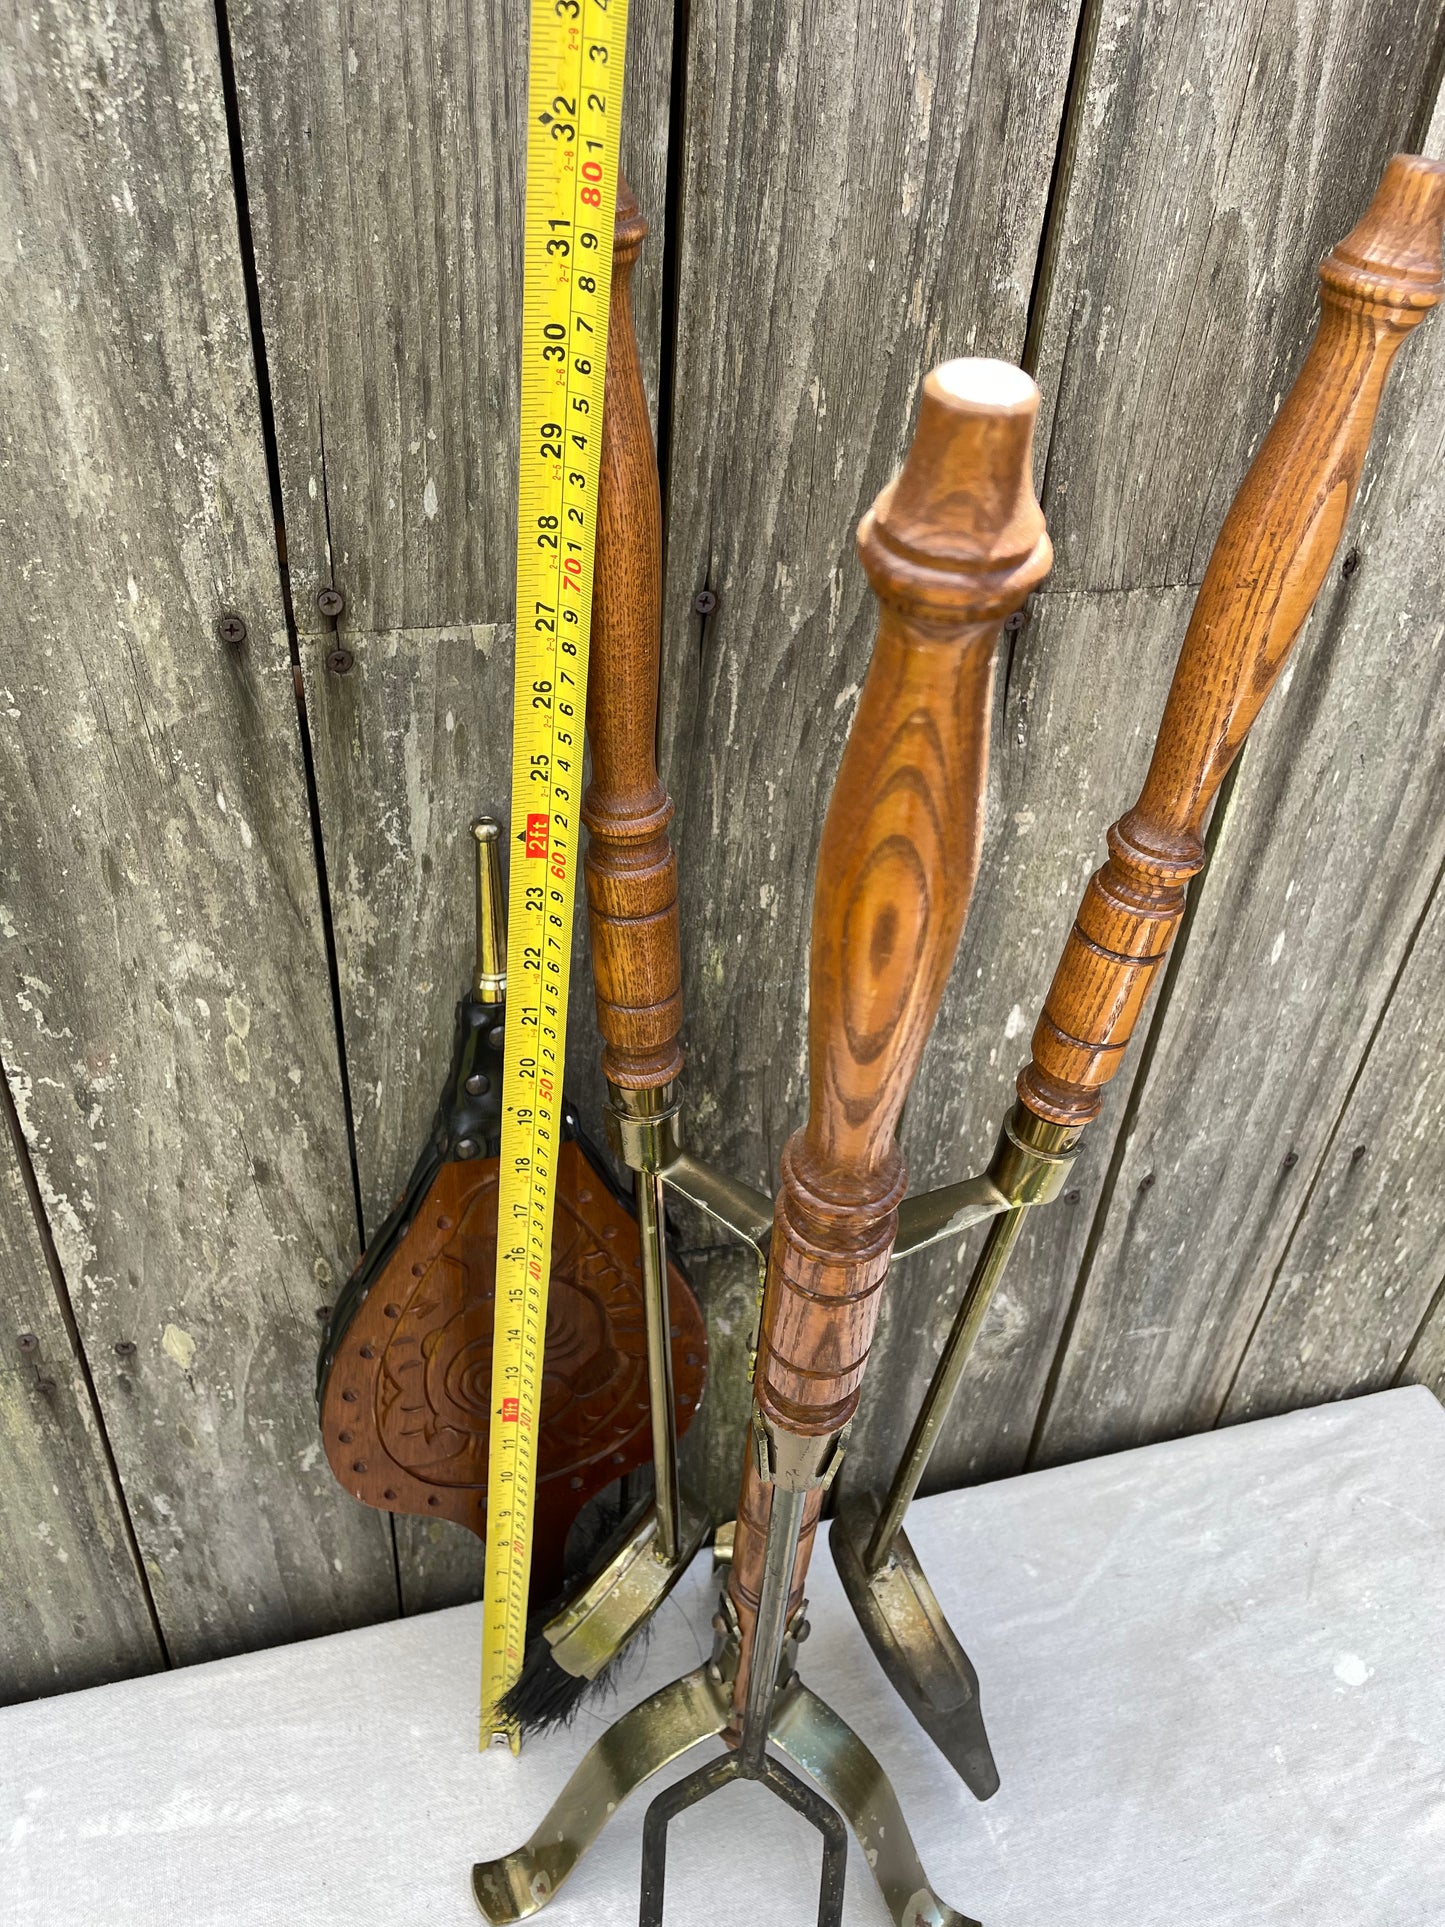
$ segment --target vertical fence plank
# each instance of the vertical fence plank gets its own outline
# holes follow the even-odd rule
[[[988,841],[965,940],[907,1121],[913,1183],[920,1188],[979,1170],[989,1157],[1079,897],[1102,857],[1102,832],[1143,780],[1150,744],[1138,713],[1159,714],[1193,596],[1187,586],[1100,593],[1044,590],[1007,663],[991,781]],[[980,1336],[950,1422],[931,1462],[928,1490],[1021,1469],[1061,1333],[1107,1147],[1096,1145],[1082,1158],[1062,1199],[1030,1216]],[[859,1444],[891,1469],[984,1232],[955,1245],[924,1252],[897,1267],[885,1305],[881,1357],[866,1397]]]
[[[962,353],[1020,354],[1077,19],[1073,0],[957,0],[929,10],[829,3],[803,12],[781,0],[709,0],[690,9],[676,387],[666,598],[667,702],[663,736],[670,781],[679,803],[688,1136],[705,1152],[752,1181],[770,1181],[785,1137],[802,1121],[807,914],[817,836],[873,639],[875,611],[851,549],[857,519],[902,456],[922,377],[934,361]],[[748,1386],[740,1374],[709,1386],[710,1413],[689,1449],[714,1487],[735,1483]],[[724,1349],[748,1291],[748,1261],[709,1260],[709,1310]],[[929,1140],[933,1113],[925,1104],[909,1124],[909,1146]],[[691,606],[704,585],[720,599],[704,619]]]
[[[1244,1350],[1237,1328],[1220,1352],[1209,1395],[1238,1359],[1223,1416],[1236,1420],[1392,1383],[1445,1275],[1445,1207],[1434,1154],[1445,1106],[1445,1022],[1437,989],[1445,975],[1445,899],[1438,877],[1445,850],[1445,638],[1440,563],[1445,540],[1445,332],[1436,319],[1414,342],[1387,395],[1352,537],[1354,571],[1334,586],[1316,618],[1315,651],[1343,645],[1332,675],[1313,677],[1298,699],[1313,724],[1301,748],[1301,775],[1312,844],[1330,852],[1328,870],[1293,858],[1287,837],[1279,869],[1260,851],[1245,851],[1229,912],[1254,929],[1254,962],[1279,1009],[1285,1049],[1307,1066],[1304,1090],[1296,1092],[1297,1072],[1269,1080],[1261,1102],[1277,1153],[1265,1178],[1298,1219],[1242,1209],[1248,1149],[1225,1165],[1226,1203],[1244,1227],[1263,1220],[1252,1242],[1234,1246],[1228,1267],[1206,1266],[1207,1280],[1230,1283],[1241,1321],[1258,1314]],[[1261,818],[1288,818],[1295,798],[1276,783],[1260,799]],[[1351,1087],[1359,1052],[1338,1050],[1340,1022],[1369,1050]],[[1327,764],[1319,754],[1324,717],[1332,713],[1338,743]],[[1416,934],[1409,920],[1434,884],[1434,895]],[[1277,1167],[1285,1143],[1298,1159],[1286,1179]],[[1220,1156],[1211,1133],[1206,1154]]]
[[[123,1512],[72,1336],[57,1297],[20,1163],[20,1151],[7,1118],[0,1116],[0,1276],[4,1282],[4,1329],[0,1336],[0,1634],[0,1705],[149,1671],[164,1663]]]
[[[1314,263],[1366,200],[1385,157],[1420,116],[1422,9],[1408,0],[1366,15],[1335,0],[1285,12],[1263,3],[1210,7],[1184,31],[1172,12],[1140,2],[1096,8],[1077,75],[1071,163],[1058,180],[1049,271],[1033,329],[1048,420],[1043,499],[1056,547],[1056,568],[1013,652],[1008,699],[1025,712],[1004,730],[994,835],[1018,842],[1011,900],[984,899],[946,1013],[972,1041],[972,1056],[938,1070],[952,1085],[948,1136],[978,1160],[1019,1063],[1084,881],[1103,856],[1103,831],[1136,791],[1191,601],[1224,509],[1271,415],[1311,325]],[[1037,1425],[1144,1042],[1140,1037],[1074,1172],[1073,1201],[1038,1214],[984,1334],[932,1469],[932,1484],[1021,1468]],[[956,1295],[964,1255],[919,1260],[922,1316],[939,1330]],[[910,1361],[890,1386],[911,1393],[923,1375]],[[1171,1258],[1176,1285],[1189,1275],[1184,1251]],[[1104,715],[1091,730],[1094,689]]]
[[[106,13],[47,3],[9,18],[6,56],[3,428],[8,518],[0,542],[6,653],[0,723],[0,1042],[169,1650],[180,1661],[308,1634],[395,1610],[389,1535],[334,1490],[316,1440],[311,1385],[317,1315],[353,1240],[348,1161],[329,991],[238,248],[214,15],[197,0],[157,13],[126,0]],[[245,620],[243,644],[217,638],[223,610]]]
[[[230,21],[297,617],[302,634],[329,634],[314,594],[332,584],[346,596],[342,633],[388,633],[510,621],[514,577],[528,0],[479,7],[457,0],[426,9],[361,7],[343,0],[297,9],[282,0],[236,0]],[[658,0],[638,0],[631,10],[622,157],[645,209],[660,228],[638,271],[639,337],[649,388],[655,395],[671,51],[671,11]],[[492,703],[510,700],[501,677],[478,680]]]
[[[1445,1135],[1445,1015],[1437,989],[1445,978],[1445,893],[1439,890],[1394,991],[1360,1077],[1341,1116],[1226,1401],[1223,1417],[1230,1423],[1331,1399],[1431,1378],[1412,1369],[1411,1348],[1433,1316],[1445,1277],[1445,1188],[1437,1182],[1438,1146]],[[1445,755],[1436,754],[1436,785],[1445,773]],[[1435,653],[1442,651],[1441,626],[1436,618]],[[1420,636],[1407,630],[1412,655]]]
[[[1384,404],[1359,501],[1342,547],[1361,558],[1359,573],[1332,578],[1288,676],[1246,749],[1208,872],[1196,889],[1180,967],[1151,1039],[1152,1059],[1132,1117],[1040,1443],[1046,1460],[1115,1447],[1213,1424],[1445,852],[1438,803],[1442,653],[1438,647],[1439,549],[1440,330],[1430,325],[1407,348]],[[1288,294],[1273,311],[1303,345],[1315,259],[1364,209],[1389,151],[1421,136],[1445,32],[1440,14],[1406,4],[1390,9],[1323,8],[1298,22],[1300,47],[1326,58],[1313,98],[1299,80],[1284,93],[1311,112],[1308,246],[1278,216],[1278,174],[1234,141],[1229,162],[1243,183],[1254,179]],[[1193,570],[1204,561],[1203,544],[1184,554],[1191,518],[1090,479],[1080,498],[1090,507],[1078,554],[1106,573],[1127,550],[1134,518]],[[1207,466],[1202,389],[1199,408],[1177,422],[1173,444],[1201,450],[1188,465],[1220,495],[1238,475]],[[1299,346],[1256,392],[1271,412],[1300,355]],[[1224,357],[1256,333],[1242,314],[1211,373],[1222,384]],[[1261,219],[1225,219],[1226,237],[1248,237]],[[1248,258],[1230,270],[1241,288],[1254,287]],[[1170,419],[1165,396],[1148,398],[1154,420]],[[1218,301],[1218,276],[1205,272],[1217,241],[1198,265]]]
[[[506,816],[506,791],[494,791],[510,755],[509,717],[504,704],[478,705],[479,685],[498,682],[511,667],[511,625],[349,635],[354,668],[340,676],[324,668],[325,645],[309,644],[304,653],[319,805],[325,823],[338,962],[350,1055],[359,1176],[368,1233],[380,1223],[430,1132],[450,1048],[455,1005],[470,976],[475,855],[468,822],[483,807]],[[395,1520],[405,1609],[412,1612],[477,1594],[485,1561],[480,1540],[450,1521]]]
[[[899,456],[923,370],[949,352],[1020,353],[1030,306],[1046,415],[1039,466],[1059,567],[1001,662],[988,847],[968,935],[904,1129],[916,1184],[956,1178],[985,1158],[1078,892],[1140,776],[1191,597],[1224,509],[1295,367],[1311,316],[1313,262],[1359,210],[1387,152],[1419,129],[1445,26],[1429,0],[1210,0],[1187,19],[1154,1],[953,0],[934,12],[717,0],[690,10],[680,202],[664,211],[672,15],[635,4],[625,157],[656,229],[637,288],[648,393],[663,371],[663,213],[679,241],[663,748],[680,809],[691,1139],[743,1175],[763,1180],[801,1113],[806,914],[817,833],[872,637],[851,528]],[[212,13],[182,0],[163,25],[128,0],[105,17],[48,3],[7,26],[1,427],[8,519],[0,528],[6,660],[0,672],[0,1043],[74,1307],[78,1355],[13,1168],[0,1171],[0,1255],[27,1350],[2,1353],[0,1439],[23,1503],[7,1511],[5,1691],[30,1692],[154,1664],[159,1653],[81,1368],[88,1359],[166,1640],[182,1660],[382,1615],[395,1602],[388,1529],[331,1486],[309,1398],[317,1312],[353,1254],[346,1135],[246,321]],[[1416,1012],[1438,967],[1440,908],[1419,919],[1445,850],[1429,801],[1439,786],[1439,324],[1406,354],[1351,533],[1362,566],[1331,592],[1241,772],[1138,1090],[1138,1048],[1064,1202],[1037,1216],[981,1343],[931,1482],[1018,1468],[1035,1433],[1051,1459],[1406,1376],[1445,1386],[1436,1207],[1410,1179],[1438,1108],[1435,1037]],[[526,6],[386,11],[234,0],[230,16],[292,573],[333,907],[366,1222],[372,1228],[410,1163],[435,1097],[471,937],[465,822],[507,798]],[[890,1463],[958,1290],[966,1253],[924,1253],[895,1274],[852,1459],[870,1479]],[[718,1507],[732,1495],[750,1292],[747,1265],[711,1248],[696,1254],[720,1365],[687,1455]],[[413,1608],[475,1589],[476,1549],[400,1523],[402,1593]],[[579,950],[568,1084],[595,1102],[589,987]],[[1078,87],[1043,260],[1045,213],[1075,42]],[[223,608],[246,619],[244,646],[216,642]]]
[[[450,1052],[453,1007],[470,974],[472,918],[470,819],[508,813],[528,7],[522,0],[488,10],[455,4],[424,12],[325,7],[296,11],[276,0],[240,0],[230,14],[288,538],[333,914],[364,1223],[369,1237],[408,1173],[428,1129]],[[654,228],[635,282],[639,342],[650,396],[657,394],[672,18],[662,0],[633,0],[622,156]],[[409,1611],[476,1594],[482,1573],[481,1545],[457,1526],[398,1519],[396,1529],[404,1604]],[[577,919],[566,1088],[597,1126],[597,1050],[583,918]],[[317,589],[334,583],[346,604],[335,623],[317,610]],[[352,659],[343,675],[325,667],[337,643]]]

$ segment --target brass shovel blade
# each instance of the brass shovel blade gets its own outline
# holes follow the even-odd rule
[[[709,1524],[707,1514],[684,1494],[681,1500],[679,1558],[675,1561],[663,1560],[657,1549],[657,1514],[650,1504],[641,1512],[608,1561],[588,1585],[543,1629],[554,1659],[566,1673],[594,1680],[662,1603],[700,1548]]]
[[[844,1589],[877,1659],[908,1708],[978,1800],[987,1800],[998,1790],[999,1776],[982,1716],[977,1673],[954,1634],[904,1532],[898,1531],[885,1564],[870,1578],[861,1559],[877,1512],[873,1501],[861,1499],[845,1506],[831,1524],[829,1543]]]

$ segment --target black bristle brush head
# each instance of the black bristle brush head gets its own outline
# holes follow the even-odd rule
[[[582,1569],[567,1583],[561,1594],[529,1616],[522,1670],[497,1709],[505,1720],[515,1723],[523,1736],[538,1735],[568,1727],[586,1701],[616,1691],[622,1660],[630,1653],[642,1653],[651,1634],[651,1620],[644,1622],[593,1679],[570,1674],[557,1663],[544,1629],[603,1570],[630,1536],[652,1502],[649,1497],[624,1510],[621,1506],[608,1517],[609,1507],[591,1521],[590,1548],[569,1547],[574,1556],[582,1550]]]
[[[568,1728],[586,1702],[606,1696],[617,1690],[624,1661],[631,1655],[641,1655],[651,1637],[652,1622],[649,1617],[593,1679],[569,1674],[558,1664],[541,1629],[548,1621],[542,1620],[527,1641],[521,1674],[500,1703],[500,1712],[507,1721],[515,1723],[525,1738]]]

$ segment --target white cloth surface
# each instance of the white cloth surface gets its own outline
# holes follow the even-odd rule
[[[804,1677],[859,1731],[890,1773],[935,1890],[989,1927],[1441,1927],[1445,1920],[1445,1411],[1414,1387],[941,1496],[915,1506],[909,1532],[955,1629],[975,1661],[1003,1785],[991,1803],[975,1804],[894,1696],[857,1628],[821,1545],[810,1579],[814,1635],[802,1651]],[[679,1588],[619,1697],[518,1759],[475,1750],[480,1608],[457,1609],[0,1711],[0,1921],[7,1927],[452,1927],[474,1927],[470,1864],[521,1843],[609,1718],[706,1654],[715,1583],[702,1557]],[[808,1927],[816,1912],[817,1836],[762,1789],[735,1785],[674,1824],[668,1883],[668,1927]],[[621,1811],[541,1918],[558,1927],[633,1927],[645,1793]],[[849,1927],[882,1927],[887,1918],[857,1848],[849,1866]]]

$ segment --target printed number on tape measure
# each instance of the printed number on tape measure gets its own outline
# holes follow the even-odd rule
[[[587,667],[627,12],[626,0],[533,0],[529,76],[508,956],[508,1001],[499,1192],[482,1675],[482,1744],[519,1741],[496,1708],[520,1672],[525,1642],[535,1497],[537,1434],[550,1262],[580,809]]]

